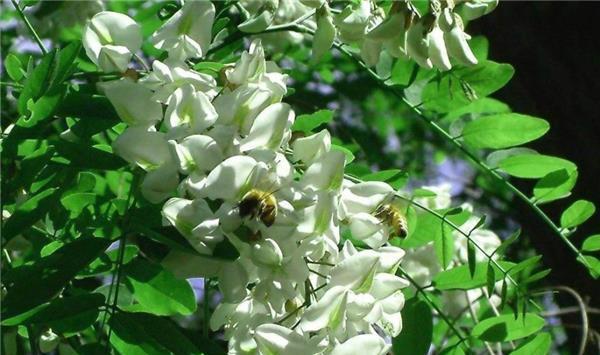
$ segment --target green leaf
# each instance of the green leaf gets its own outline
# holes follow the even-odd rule
[[[473,121],[468,122],[464,128],[462,134],[465,143],[475,148],[486,148],[499,149],[511,147],[523,144],[536,139],[542,136],[549,130],[549,126],[548,122],[542,119],[520,114],[512,113],[508,113],[482,117]]]
[[[5,272],[3,276],[3,283],[7,286],[8,292],[2,303],[2,314],[4,319],[16,316],[54,298],[76,274],[100,255],[109,245],[110,241],[98,238],[81,237],[63,246],[51,254],[38,260],[32,264],[23,265]]]
[[[518,346],[515,350],[510,353],[512,355],[545,355],[549,353],[552,343],[552,339],[549,333],[544,332],[540,333],[531,339],[525,342]]]
[[[506,239],[502,242],[500,246],[495,250],[493,254],[496,254],[503,255],[508,247],[512,244],[517,240],[521,233],[521,229],[518,229]]]
[[[418,214],[416,220],[416,228],[412,230],[402,244],[403,248],[414,248],[422,246],[430,242],[441,238],[442,230],[443,229],[445,233],[452,233],[451,227],[447,223],[443,223],[439,218],[432,214],[428,213]]]
[[[218,62],[201,62],[195,65],[194,66],[194,70],[202,72],[204,71],[208,71],[216,73],[220,73],[220,72],[225,66],[226,65]]]
[[[566,228],[570,228],[575,227],[583,223],[592,216],[595,212],[595,206],[592,202],[585,200],[579,200],[575,202],[563,212],[560,219],[561,227]]]
[[[23,78],[24,74],[23,66],[21,62],[17,56],[11,53],[9,53],[4,61],[4,65],[7,72],[11,79],[17,82],[22,78]]]
[[[70,218],[74,219],[78,217],[86,207],[95,203],[97,194],[93,193],[85,192],[75,193],[69,194],[61,198],[60,202],[70,213]]]
[[[50,188],[33,196],[17,207],[17,208],[4,224],[2,230],[3,239],[7,241],[28,229],[39,220],[52,208],[56,206],[56,203],[59,196],[59,188]]]
[[[560,158],[551,156],[536,154],[524,154],[520,155],[511,156],[499,162],[499,168],[513,176],[521,178],[541,178],[552,172],[563,169],[567,170],[570,173],[576,170],[577,166],[573,163],[567,160]]]
[[[171,353],[176,354],[200,354],[202,353],[178,328],[173,322],[167,319],[144,313],[136,313],[116,312],[110,319],[110,324],[112,328],[112,335],[110,339],[111,344],[119,353],[124,355],[137,354],[167,354]]]
[[[440,233],[435,234],[434,241],[434,246],[438,260],[440,264],[444,270],[448,267],[454,255],[454,239],[452,235],[452,231],[448,228],[445,222],[441,227]]]
[[[479,323],[472,329],[471,334],[474,337],[484,341],[499,342],[510,341],[522,338],[537,333],[545,324],[544,319],[537,315],[532,313],[526,313],[524,317],[521,313],[517,319],[511,314],[507,314],[485,319]]]
[[[586,267],[587,266],[590,273],[593,278],[597,279],[600,275],[600,260],[597,258],[593,256],[589,255],[581,255],[576,259],[580,262],[585,265],[587,263]],[[585,264],[584,262],[585,259]]]
[[[59,141],[54,143],[57,153],[61,156],[53,159],[55,162],[66,165],[72,168],[74,167],[84,169],[111,170],[117,170],[127,165],[125,161],[117,155],[109,153],[101,149],[95,147],[63,141]],[[88,158],[93,156],[93,159]]]
[[[82,278],[102,274],[114,270],[117,264],[118,256],[118,248],[109,251],[102,255],[91,263],[87,268],[78,273],[77,278]],[[129,263],[133,258],[139,254],[139,248],[134,245],[126,245],[123,260],[123,265]]]
[[[447,74],[442,76],[441,80],[429,82],[423,89],[422,100],[424,107],[429,110],[440,112],[448,112],[452,110],[468,104],[475,98],[482,98],[491,94],[504,86],[512,77],[514,73],[514,69],[511,65],[498,63],[487,60],[481,62],[477,65],[469,67],[465,67],[456,69]],[[465,90],[467,86],[469,90]]]
[[[291,128],[292,131],[301,131],[309,135],[312,131],[320,126],[329,122],[333,119],[333,111],[329,110],[320,110],[316,112],[311,114],[298,116],[295,121]]]
[[[403,324],[402,332],[392,340],[393,353],[398,354],[422,355],[427,354],[431,345],[433,329],[433,322],[432,311],[427,303],[415,297],[406,301],[401,313]],[[409,348],[411,352],[407,352]]]
[[[408,180],[408,174],[400,169],[391,169],[389,170],[384,170],[364,175],[360,178],[365,181],[382,181],[387,183],[395,189],[398,189],[405,185]]]
[[[578,171],[576,170],[570,172],[565,169],[562,169],[549,173],[536,183],[533,193],[537,203],[544,203],[567,197],[571,194],[571,191],[574,187],[578,177]]]
[[[492,294],[494,290],[494,288],[496,281],[496,275],[493,263],[492,262],[488,262],[486,273],[486,287],[488,294]]]
[[[474,272],[472,277],[468,265],[462,265],[439,273],[434,277],[433,282],[437,290],[467,290],[482,287],[486,285],[488,276],[487,277],[488,261],[476,263]],[[492,264],[495,279],[497,280],[503,278],[503,274],[498,267]],[[516,264],[504,261],[499,261],[498,263],[504,270],[508,270]]]
[[[3,320],[2,325],[9,326],[20,325],[36,325],[42,328],[48,327],[59,333],[73,333],[84,330],[95,322],[99,313],[99,307],[104,305],[105,299],[103,295],[95,293],[88,293],[79,295],[55,299],[19,316]]]
[[[348,164],[354,161],[355,157],[351,150],[345,147],[340,145],[332,144],[331,149],[340,151],[345,154],[345,164]]]
[[[594,235],[587,237],[583,243],[581,250],[584,251],[588,252],[592,252],[600,250],[600,234],[596,234],[598,235]]]
[[[25,115],[27,112],[27,104],[29,100],[36,100],[43,95],[44,92],[49,88],[51,73],[53,66],[55,52],[53,51],[44,56],[38,65],[36,65],[32,72],[28,77],[25,83],[18,100],[18,110],[21,115]]]
[[[483,114],[493,114],[510,113],[510,107],[506,104],[498,100],[486,97],[476,100],[472,102],[466,106],[453,110],[444,116],[444,120],[450,121],[451,122],[463,116],[471,116],[473,115],[480,116]]]
[[[197,307],[193,291],[189,283],[185,280],[178,279],[170,272],[164,269],[158,264],[150,263],[141,259],[136,259],[126,265],[123,269],[124,275],[127,281],[132,287],[134,296],[141,306],[135,310],[140,310],[159,315],[171,315],[178,314],[187,315],[193,313]]]
[[[467,258],[470,275],[472,277],[474,276],[476,267],[476,252],[474,244],[471,240],[467,240]]]
[[[62,84],[73,72],[76,68],[76,60],[78,56],[81,49],[81,43],[78,41],[71,43],[64,48],[60,50],[55,58],[56,60],[54,66],[52,81],[47,91],[50,91],[57,86]]]

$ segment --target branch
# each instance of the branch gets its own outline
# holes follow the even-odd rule
[[[12,3],[16,10],[28,29],[30,31],[38,45],[43,54],[45,55],[48,53],[39,36],[27,18],[23,11],[15,0],[11,0]]]

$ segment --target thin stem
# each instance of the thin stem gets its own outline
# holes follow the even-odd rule
[[[464,291],[464,293],[467,303],[468,310],[475,324],[479,323],[479,320],[475,311],[472,304],[471,300],[469,296],[468,291]],[[484,341],[484,344],[487,350],[490,355],[494,355],[494,352],[490,345],[487,341]]]
[[[33,36],[43,54],[45,55],[48,53],[40,38],[35,30],[27,18],[23,11],[15,0],[11,0],[12,3],[21,18]]]
[[[209,287],[210,281],[209,279],[205,277],[203,281],[204,283],[204,294],[203,305],[204,309],[203,320],[203,334],[206,339],[208,339],[209,333],[209,328],[210,310],[209,305],[210,295],[210,291]]]
[[[401,276],[405,278],[416,288],[417,292],[421,294],[428,304],[437,312],[439,317],[444,321],[460,340],[460,343],[464,343],[466,339],[459,330],[459,329],[454,326],[454,324],[442,310],[430,299],[428,294],[424,291],[412,277],[400,267],[398,270],[401,274]]]
[[[585,352],[585,350],[589,333],[589,322],[585,304],[578,292],[569,287],[565,286],[553,286],[555,287],[543,288],[546,290],[557,290],[565,292],[569,294],[576,300],[581,316],[582,325],[581,326],[582,332],[580,344],[579,349],[577,355],[583,355]]]

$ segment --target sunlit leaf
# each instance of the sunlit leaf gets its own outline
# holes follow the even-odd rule
[[[561,227],[566,228],[570,228],[575,227],[583,223],[587,220],[594,214],[596,209],[594,204],[592,202],[584,200],[579,200],[575,202],[563,212],[560,219]]]
[[[481,340],[494,342],[511,341],[531,335],[542,329],[545,324],[544,319],[537,315],[532,313],[527,313],[524,318],[521,314],[516,320],[511,314],[502,315],[490,318],[484,319],[473,328],[471,332],[472,336]]]
[[[392,340],[392,346],[395,354],[407,353],[410,348],[410,354],[414,355],[427,354],[431,345],[433,328],[433,320],[431,308],[427,303],[415,297],[406,301],[401,313],[403,324],[402,332]]]
[[[586,238],[583,243],[581,250],[583,251],[592,252],[600,250],[600,234],[596,234],[598,235],[593,235]]]
[[[560,170],[564,169],[570,173],[577,169],[576,165],[569,161],[561,158],[551,156],[536,154],[522,154],[508,157],[499,163],[499,168],[513,176],[523,178],[541,178],[554,171]]]
[[[508,113],[482,117],[473,121],[467,123],[462,132],[462,137],[467,144],[475,148],[487,148],[500,149],[520,145],[529,142],[538,138],[545,134],[549,129],[549,124],[545,120],[525,115],[513,113]]]

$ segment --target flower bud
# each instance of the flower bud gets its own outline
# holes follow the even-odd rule
[[[420,19],[409,28],[406,34],[406,46],[407,54],[421,66],[427,69],[431,69],[433,65],[431,61],[428,57],[428,42],[425,33],[426,27],[425,29],[423,18]]]
[[[151,40],[156,48],[168,51],[170,56],[182,61],[188,58],[198,58],[204,56],[208,50],[212,37],[212,27],[215,15],[215,9],[213,4],[209,1],[188,1],[152,35]]]
[[[461,17],[468,21],[475,19],[488,14],[495,9],[499,2],[498,0],[469,0],[457,6],[455,10]]]
[[[257,33],[261,32],[265,30],[270,26],[273,21],[274,15],[271,10],[263,10],[259,15],[248,19],[239,25],[238,24],[238,29],[243,32],[248,33]]]
[[[333,19],[327,5],[325,5],[315,12],[317,27],[313,40],[313,45],[312,52],[313,60],[318,61],[331,47],[333,45],[336,33],[336,29],[333,23]]]
[[[444,33],[444,39],[447,45],[447,48],[450,55],[462,64],[467,65],[476,65],[478,61],[467,42],[467,34],[462,29],[459,21],[455,21],[455,24],[449,32]],[[460,20],[457,14],[455,14],[456,20]]]
[[[54,351],[58,345],[60,340],[57,334],[56,334],[51,330],[53,329],[48,329],[41,334],[39,340],[39,347],[41,352],[44,353],[48,353]]]
[[[126,71],[128,65],[132,55],[141,48],[142,43],[141,26],[128,16],[120,13],[104,11],[97,14],[88,22],[83,31],[82,42],[88,57],[105,72],[110,72],[117,71],[122,72]]]
[[[444,34],[439,26],[435,25],[428,35],[428,55],[433,65],[437,68],[443,71],[451,70],[451,65],[450,61],[444,40]]]

